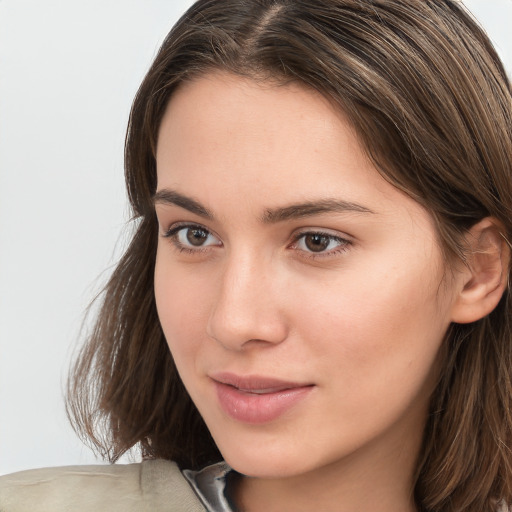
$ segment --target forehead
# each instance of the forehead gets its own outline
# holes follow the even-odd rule
[[[228,138],[233,142],[233,147],[228,156],[240,155],[244,152],[253,159],[259,155],[264,158],[263,149],[268,156],[277,149],[282,154],[290,148],[301,149],[306,137],[309,143],[300,156],[304,157],[310,149],[329,138],[339,140],[341,129],[350,130],[350,126],[340,112],[336,111],[325,97],[313,90],[296,83],[281,85],[253,80],[219,72],[215,72],[182,84],[173,95],[165,113],[160,129],[157,154],[165,150],[161,143],[169,144],[171,136],[177,139],[175,146],[179,145],[184,149],[190,149],[182,143],[193,139],[194,143],[199,142],[205,151],[219,146]],[[236,151],[235,143],[241,144],[240,151]],[[358,144],[354,134],[351,143]]]
[[[279,86],[221,73],[214,73],[184,84],[178,89],[168,105],[160,127],[157,150],[158,189],[169,188],[198,199],[212,210],[223,209],[230,215],[250,208],[261,209],[326,197],[367,205],[370,210],[383,212],[398,207],[420,206],[383,179],[368,158],[354,130],[341,111],[319,93],[295,83]]]

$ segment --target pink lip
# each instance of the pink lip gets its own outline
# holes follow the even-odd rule
[[[277,418],[307,396],[312,389],[314,385],[284,381],[277,379],[258,376],[239,376],[228,373],[211,375],[220,405],[224,412],[234,419],[244,423],[259,424],[269,422]]]

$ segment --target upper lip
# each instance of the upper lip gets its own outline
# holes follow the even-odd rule
[[[310,386],[313,384],[282,380],[276,378],[257,375],[246,375],[242,376],[227,372],[211,374],[210,376],[213,380],[219,383],[235,387],[241,391],[252,392],[269,393],[276,392],[288,389],[292,389],[302,387]]]

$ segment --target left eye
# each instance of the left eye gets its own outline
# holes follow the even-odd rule
[[[178,226],[171,229],[165,234],[165,237],[174,239],[177,245],[189,249],[220,245],[221,243],[218,238],[213,235],[213,234],[203,227],[199,226]]]
[[[301,250],[312,253],[319,253],[328,252],[335,249],[342,248],[350,243],[346,240],[336,236],[324,233],[305,233],[300,235],[295,243],[295,247]]]

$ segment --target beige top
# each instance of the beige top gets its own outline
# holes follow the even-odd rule
[[[0,477],[0,512],[206,512],[204,507],[175,463],[162,460],[151,460],[137,464],[115,465],[74,466],[29,470]]]

